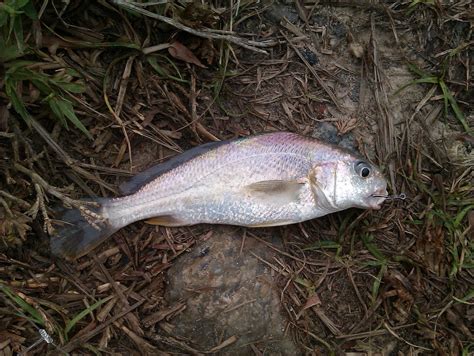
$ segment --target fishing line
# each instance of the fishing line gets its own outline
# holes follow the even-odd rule
[[[22,310],[21,310],[7,298],[3,296],[4,302],[14,308],[18,314],[26,320],[31,323],[34,328],[39,332],[40,338],[37,340],[23,351],[18,353],[21,356],[27,356],[29,352],[43,342],[53,345],[57,350],[61,352],[65,355],[69,355],[70,354],[62,350],[59,346],[55,344],[53,339],[48,333],[45,329],[39,328],[28,316],[24,314]]]
[[[38,329],[39,335],[40,333],[40,338],[26,349],[26,350],[19,354],[22,355],[27,355],[29,351],[30,351],[43,342],[45,342],[48,344],[53,344],[53,340],[51,336],[49,335],[45,329]]]

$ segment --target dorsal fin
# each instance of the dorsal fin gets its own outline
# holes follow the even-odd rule
[[[207,143],[193,148],[170,159],[163,163],[153,166],[146,170],[136,175],[126,182],[122,183],[119,187],[120,192],[125,195],[133,194],[146,184],[152,181],[159,176],[170,171],[180,165],[193,159],[194,158],[231,142],[239,140],[238,138],[229,140]]]

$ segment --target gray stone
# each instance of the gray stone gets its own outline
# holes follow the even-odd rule
[[[294,4],[286,4],[278,2],[275,2],[264,14],[265,19],[271,23],[278,26],[285,18],[291,23],[295,23],[298,21],[299,17]]]
[[[331,144],[337,145],[358,153],[356,146],[356,141],[353,134],[350,132],[343,135],[339,135],[336,127],[332,124],[328,122],[315,122],[314,129],[312,135],[312,137]]]
[[[268,261],[273,261],[274,252],[262,243],[250,237],[246,238],[242,249],[243,229],[228,227],[217,227],[212,236],[208,239],[199,243],[189,252],[176,261],[168,273],[169,284],[166,294],[167,301],[172,305],[184,300],[188,308],[170,320],[173,336],[187,340],[188,344],[199,350],[209,350],[231,337],[236,336],[238,340],[218,353],[222,354],[243,355],[253,354],[251,343],[268,354],[277,355],[296,355],[300,353],[289,336],[285,336],[285,320],[282,316],[278,289],[271,269],[252,254]]]

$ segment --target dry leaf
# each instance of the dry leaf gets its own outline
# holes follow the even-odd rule
[[[224,341],[219,345],[209,350],[209,353],[214,353],[236,342],[239,339],[234,335]]]
[[[168,50],[171,56],[175,58],[183,61],[189,63],[194,64],[202,68],[207,68],[207,67],[203,65],[197,57],[185,46],[179,42],[175,41],[170,44],[170,46]]]
[[[467,338],[472,340],[473,336],[472,332],[470,330],[465,324],[463,320],[457,313],[450,309],[446,310],[446,317],[448,321],[464,334]]]
[[[321,301],[317,294],[316,293],[314,294],[308,298],[303,308],[303,310],[307,309],[314,306],[321,305]]]
[[[126,326],[122,325],[121,328],[124,333],[135,343],[141,352],[141,353],[146,354],[157,354],[157,350],[154,346],[149,343],[144,339],[126,327]]]
[[[301,19],[306,23],[308,20],[308,10],[305,8],[304,3],[302,0],[296,0],[295,3],[298,14]]]
[[[356,127],[357,127],[358,123],[356,118],[351,118],[348,120],[339,120],[335,122],[335,125],[340,135],[343,135],[351,131]]]
[[[176,109],[182,113],[189,115],[189,113],[186,107],[181,100],[176,94],[172,92],[168,92],[168,97]]]
[[[0,108],[0,131],[4,132],[8,132],[9,127],[8,125],[9,113],[8,109],[6,105],[1,105]]]
[[[200,58],[206,62],[209,66],[214,62],[216,54],[217,53],[212,40],[211,39],[207,39],[201,38],[203,39],[193,40],[193,42],[188,45],[188,48]]]
[[[292,109],[294,109],[294,107],[286,101],[283,101],[281,104],[285,112],[289,119],[293,121]],[[290,107],[291,105],[291,109]]]
[[[469,224],[470,232],[471,239],[474,239],[474,211],[470,211],[468,214],[468,220]]]
[[[308,297],[308,298],[305,304],[298,313],[297,316],[297,320],[302,315],[305,310],[310,308],[313,307],[321,305],[321,301],[317,294],[316,293]]]
[[[12,216],[4,215],[0,210],[0,237],[6,239],[12,243],[19,238],[25,242],[27,233],[31,229],[29,225],[32,219],[18,212],[14,211]],[[20,241],[16,241],[17,243]]]
[[[356,42],[353,42],[349,44],[349,50],[350,54],[357,58],[362,58],[364,54],[364,48],[361,44]]]

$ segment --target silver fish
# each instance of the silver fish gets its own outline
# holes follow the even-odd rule
[[[387,183],[380,170],[355,154],[333,145],[327,144],[314,139],[287,132],[277,132],[199,146],[136,176],[129,182],[121,186],[124,196],[116,198],[100,198],[95,200],[99,206],[92,215],[86,216],[76,209],[67,210],[60,220],[64,223],[51,238],[52,253],[65,258],[74,259],[85,254],[121,228],[137,221],[147,219],[149,223],[165,226],[182,226],[203,223],[237,225],[251,227],[275,226],[297,223],[353,207],[378,209],[387,196]]]

